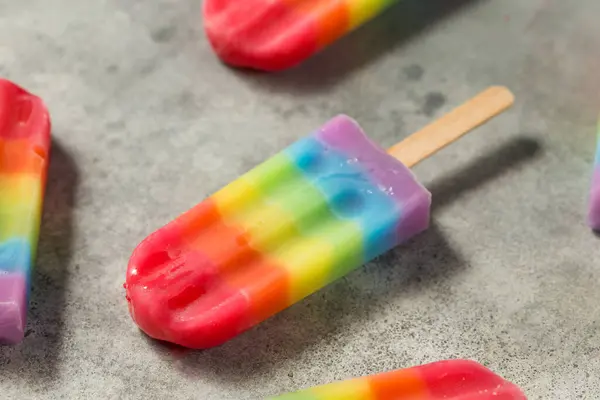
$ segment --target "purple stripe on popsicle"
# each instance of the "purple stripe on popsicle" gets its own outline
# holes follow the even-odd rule
[[[397,229],[399,242],[426,229],[429,224],[431,199],[431,193],[422,186],[407,167],[391,156],[368,138],[356,121],[345,115],[339,115],[328,122],[315,135],[318,140],[344,152],[350,157],[355,157],[367,171],[373,180],[394,199],[401,208],[403,216],[408,214],[411,218],[402,219]],[[403,189],[398,191],[389,190],[394,187],[400,187]],[[371,146],[363,146],[366,141]]]
[[[7,273],[9,274],[0,274],[0,343],[13,343],[22,339],[24,334],[27,308],[26,305],[27,284],[24,276],[20,274]]]

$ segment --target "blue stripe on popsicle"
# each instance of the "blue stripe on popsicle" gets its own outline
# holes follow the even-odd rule
[[[364,249],[363,262],[366,262],[395,246],[397,241],[396,226],[401,217],[401,213],[395,201],[372,181],[368,173],[354,160],[324,144],[313,137],[298,141],[284,151],[295,163],[298,168],[310,182],[314,184],[327,200],[330,207],[337,217],[343,220],[351,220],[360,225],[364,236]]]
[[[29,275],[31,260],[31,251],[29,241],[21,238],[13,238],[0,243],[0,272],[15,273],[21,273]]]

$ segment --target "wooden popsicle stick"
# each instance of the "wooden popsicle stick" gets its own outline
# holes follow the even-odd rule
[[[514,103],[514,96],[508,88],[501,86],[492,86],[452,111],[395,145],[388,149],[388,153],[410,168],[453,142],[507,109]]]

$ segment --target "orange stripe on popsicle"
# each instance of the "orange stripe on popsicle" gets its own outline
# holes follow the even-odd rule
[[[332,43],[342,36],[348,31],[350,23],[350,16],[348,8],[345,1],[339,0],[322,8],[322,17],[317,20],[317,24],[319,43],[319,47],[324,47]]]
[[[260,252],[254,249],[249,245],[250,239],[244,229],[237,226],[226,224],[218,209],[216,202],[210,197],[184,215],[181,220],[182,232],[185,241],[194,249],[204,254],[220,267],[219,271],[221,278],[234,288],[244,288],[245,294],[249,301],[253,316],[263,319],[283,309],[289,305],[288,296],[290,286],[288,274],[282,267],[269,260]]]
[[[308,17],[313,24],[316,31],[317,43],[317,48],[324,47],[333,42],[346,33],[350,26],[350,10],[346,0],[334,0],[330,1],[314,0],[284,0],[283,3],[297,10],[297,15]]]
[[[372,376],[368,378],[374,400],[392,400],[397,399],[400,395],[403,400],[417,400],[425,398],[429,393],[426,383],[421,374],[413,369],[405,369]]]
[[[44,150],[33,145],[31,140],[27,139],[6,140],[0,138],[0,170],[4,174],[27,173],[45,176],[45,169],[46,163],[45,159],[46,155]]]

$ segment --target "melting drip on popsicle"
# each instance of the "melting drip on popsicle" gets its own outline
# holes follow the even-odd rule
[[[483,366],[473,361],[463,360],[449,360],[429,364],[325,385],[272,398],[269,400],[420,400],[526,400],[526,396],[516,385],[502,378]]]
[[[232,0],[205,0],[204,5],[204,25],[209,40],[217,55],[225,62],[234,66],[251,68],[268,71],[276,71],[294,66],[371,19],[397,0]]]
[[[386,152],[367,138],[356,122],[345,116],[336,117],[311,135],[297,142],[241,177],[145,239],[135,250],[129,262],[126,281],[126,294],[131,315],[140,328],[151,337],[192,348],[206,348],[221,344],[426,229],[429,222],[430,194],[399,159],[411,166],[508,107],[513,101],[512,95],[506,88],[491,88],[448,115],[447,122],[433,124]]]
[[[50,120],[46,109],[42,101],[9,81],[0,79],[0,343],[19,343],[24,335],[32,269],[37,246],[48,162],[47,157],[50,145]]]

